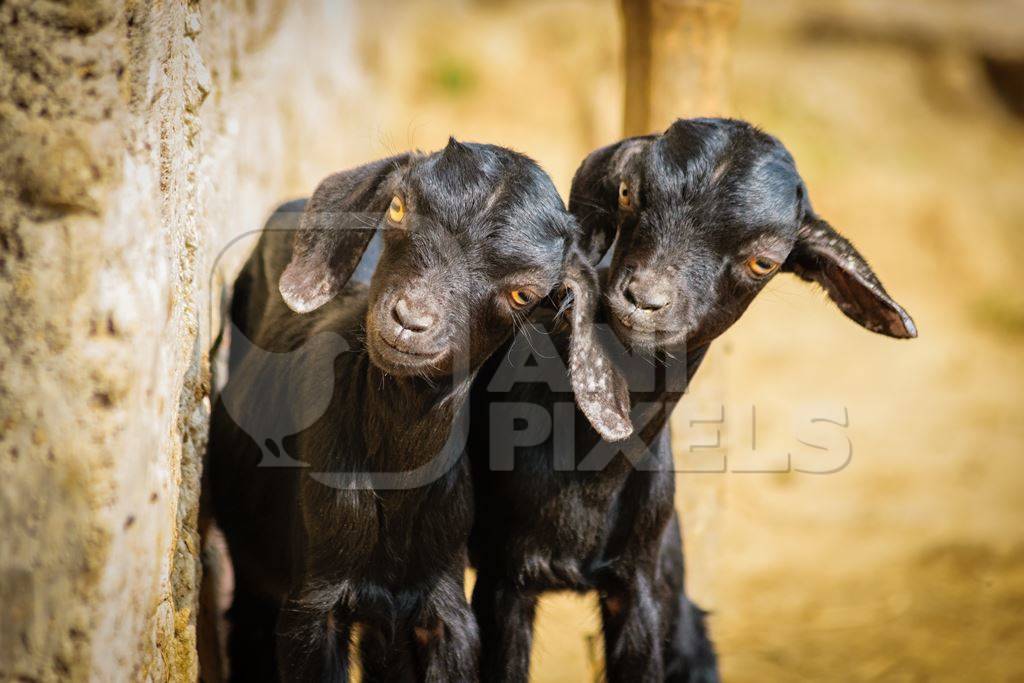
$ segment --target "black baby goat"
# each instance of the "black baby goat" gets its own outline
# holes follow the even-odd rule
[[[579,368],[604,367],[597,390],[592,371],[574,378],[582,406],[606,438],[621,439],[630,433],[625,385],[590,334],[599,290],[596,273],[577,245],[578,228],[546,174],[531,160],[503,148],[451,141],[441,153],[399,155],[328,177],[309,199],[283,206],[271,219],[235,285],[231,313],[236,332],[258,347],[242,354],[242,338],[234,340],[229,382],[213,412],[207,467],[208,500],[228,542],[236,583],[230,613],[229,655],[233,680],[340,680],[348,678],[348,642],[355,624],[361,624],[361,655],[365,680],[476,680],[479,633],[464,594],[465,546],[472,520],[473,500],[460,416],[476,372],[535,304],[557,286],[573,293],[571,350]],[[375,231],[383,232],[383,252],[368,288],[346,284]],[[294,426],[278,430],[279,444],[267,438],[269,424]]]
[[[615,241],[598,320],[609,323],[608,348],[620,347],[614,361],[630,384],[634,436],[619,444],[609,444],[571,409],[572,394],[551,357],[566,356],[567,338],[554,327],[558,317],[539,308],[533,320],[550,334],[525,332],[484,366],[473,392],[470,444],[477,497],[477,515],[469,555],[479,572],[472,603],[481,629],[483,681],[525,681],[528,675],[533,618],[538,595],[550,590],[599,591],[608,681],[717,681],[716,659],[699,609],[686,598],[679,520],[673,505],[675,483],[667,420],[711,342],[739,318],[753,298],[776,273],[785,270],[821,285],[844,314],[871,331],[903,339],[917,335],[910,317],[890,298],[859,252],[814,212],[792,158],[779,141],[738,120],[679,120],[662,134],[627,139],[589,154],[574,177],[569,208],[581,221],[588,258],[596,264]]]

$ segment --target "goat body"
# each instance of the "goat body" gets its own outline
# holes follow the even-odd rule
[[[476,518],[470,544],[471,559],[479,572],[472,603],[481,629],[484,679],[525,681],[528,675],[532,625],[538,595],[551,590],[599,591],[609,681],[717,681],[715,655],[704,626],[703,613],[686,598],[680,526],[674,507],[674,471],[667,420],[712,341],[731,326],[775,273],[787,271],[822,285],[843,313],[869,330],[899,338],[915,337],[916,329],[908,314],[890,297],[859,252],[814,212],[793,159],[778,140],[741,121],[718,119],[678,120],[662,134],[629,138],[592,152],[582,163],[573,181],[569,207],[584,228],[580,246],[596,264],[614,244],[602,291],[600,319],[609,323],[603,340],[629,387],[633,437],[610,445],[586,425],[560,390],[558,363],[544,381],[523,361],[508,381],[500,360],[491,360],[473,391],[470,440],[476,492]],[[565,360],[565,340],[542,315],[536,323],[548,333],[519,344],[542,350],[534,364],[545,365],[545,345]]]
[[[472,679],[476,644],[475,624],[463,600],[464,546],[471,522],[472,493],[464,459],[428,485],[401,490],[346,489],[326,485],[306,474],[408,471],[433,460],[447,441],[456,408],[465,397],[468,382],[454,386],[417,377],[389,377],[371,363],[360,335],[367,308],[365,287],[347,291],[314,312],[298,316],[274,299],[256,327],[246,330],[257,347],[283,356],[271,370],[271,389],[299,385],[293,396],[300,402],[322,402],[324,376],[308,375],[307,367],[325,363],[303,352],[303,344],[321,334],[343,334],[349,350],[326,357],[333,385],[325,389],[331,400],[320,418],[284,443],[288,452],[300,453],[304,467],[273,466],[273,459],[240,425],[265,423],[260,412],[267,406],[289,408],[272,395],[257,396],[232,415],[219,400],[214,410],[210,438],[209,478],[216,519],[227,537],[235,571],[235,596],[232,608],[231,673],[236,680],[276,679],[275,632],[294,630],[295,652],[320,651],[284,664],[300,678],[343,676],[351,624],[362,623],[362,666],[389,679],[415,670],[413,662],[396,661],[389,653],[413,651],[398,641],[418,632],[433,635],[443,622],[451,649],[428,637],[421,645],[436,651],[420,653],[428,667],[441,668],[450,679]],[[267,372],[265,358],[250,356],[233,369],[231,382],[245,384],[250,374]],[[287,233],[266,232],[260,252]],[[243,286],[261,261],[253,260],[240,280]]]
[[[577,227],[548,178],[531,160],[502,148],[451,141],[441,153],[400,155],[328,177],[309,200],[284,205],[270,220],[234,287],[230,377],[213,410],[204,497],[226,538],[236,575],[229,647],[232,679],[347,680],[349,641],[354,625],[360,624],[361,660],[366,680],[475,680],[479,635],[462,587],[473,509],[471,478],[465,457],[465,402],[481,364],[510,336],[518,317],[559,284],[574,292],[572,348],[582,367],[605,366],[598,392],[572,380],[605,437],[621,438],[630,432],[622,385],[589,332],[598,291],[596,275],[576,247]],[[383,251],[368,288],[347,283],[375,232],[382,233]]]
[[[535,608],[540,594],[554,590],[600,593],[608,680],[715,680],[715,656],[705,631],[702,612],[685,597],[680,524],[674,508],[675,477],[667,420],[707,349],[673,349],[659,355],[629,357],[606,326],[603,340],[630,388],[631,418],[637,431],[628,439],[615,445],[602,439],[573,407],[571,393],[552,390],[552,382],[520,382],[497,392],[490,388],[496,375],[506,371],[507,356],[512,347],[542,349],[530,363],[549,364],[544,336],[565,363],[567,340],[549,315],[535,316],[535,328],[521,335],[485,364],[473,389],[469,452],[473,454],[474,488],[479,492],[469,552],[478,577],[472,598],[484,645],[482,667],[484,680],[527,680]],[[543,414],[554,416],[548,438],[515,448],[514,467],[484,456],[495,453],[496,440],[515,443],[522,434],[510,433],[519,405],[538,406]]]

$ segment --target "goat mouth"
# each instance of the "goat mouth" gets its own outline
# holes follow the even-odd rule
[[[437,358],[445,352],[442,350],[438,351],[434,350],[426,352],[416,351],[399,347],[396,343],[389,339],[384,334],[379,334],[380,339],[390,348],[404,355],[420,358]]]
[[[642,324],[638,325],[636,321],[630,320],[628,315],[621,315],[615,314],[611,316],[613,330],[622,342],[630,347],[645,350],[651,350],[675,345],[687,338],[687,329],[670,329],[658,328]]]
[[[631,335],[651,336],[652,337],[667,332],[667,331],[652,325],[649,321],[637,320],[633,317],[633,311],[626,312],[620,311],[614,311],[611,317],[618,329],[622,330]]]
[[[382,334],[373,335],[378,343],[368,345],[371,354],[371,358],[378,366],[387,371],[400,374],[404,371],[414,371],[429,367],[437,367],[447,354],[447,348],[439,351],[421,352],[399,348],[395,343],[389,340]]]

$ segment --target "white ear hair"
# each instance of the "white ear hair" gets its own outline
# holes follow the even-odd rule
[[[593,327],[599,287],[595,271],[574,248],[566,269],[564,285],[572,291],[573,299],[570,317],[572,328],[569,355],[569,373],[577,404],[597,432],[606,440],[617,441],[627,438],[633,431],[630,415],[630,402],[627,384],[595,335]]]

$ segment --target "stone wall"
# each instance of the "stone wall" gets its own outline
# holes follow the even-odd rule
[[[223,286],[244,256],[244,249],[222,250],[235,236],[256,228],[278,200],[311,190],[317,179],[354,154],[338,129],[357,129],[364,86],[354,57],[352,12],[341,3],[274,0],[117,2],[113,0],[7,0],[0,7],[0,362],[0,680],[194,680],[197,676],[195,645],[198,540],[195,528],[201,461],[209,408],[210,363],[207,354]]]

